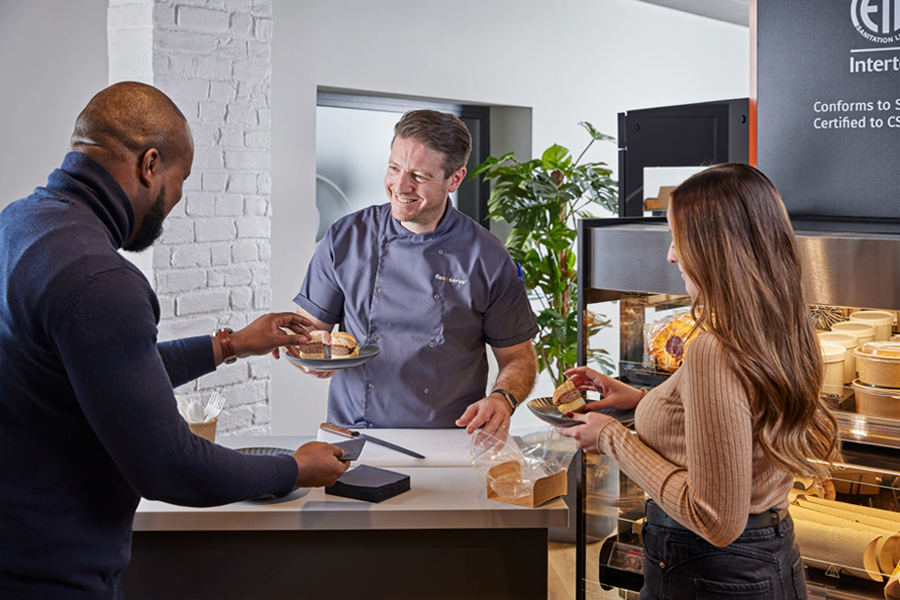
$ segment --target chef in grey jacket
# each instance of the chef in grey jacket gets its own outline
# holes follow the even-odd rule
[[[361,343],[376,344],[383,350],[376,358],[359,367],[334,371],[302,370],[317,377],[332,377],[328,405],[328,421],[351,428],[431,428],[466,427],[470,433],[482,425],[488,433],[506,427],[517,403],[531,392],[537,368],[531,339],[539,331],[515,264],[503,244],[489,231],[453,207],[448,197],[464,180],[472,140],[464,124],[454,116],[426,109],[407,113],[397,124],[384,184],[391,203],[366,208],[336,221],[317,248],[295,300],[299,313],[327,332],[339,323]],[[498,361],[499,372],[491,393],[487,394],[487,343]]]

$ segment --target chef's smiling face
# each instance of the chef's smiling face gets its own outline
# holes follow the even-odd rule
[[[444,156],[440,152],[430,149],[420,142],[406,138],[399,137],[394,140],[385,180],[385,187],[391,203],[393,217],[399,221],[403,227],[414,233],[423,233],[434,231],[444,214],[448,195],[456,190],[465,178],[466,169],[462,168],[448,177],[444,176]]]

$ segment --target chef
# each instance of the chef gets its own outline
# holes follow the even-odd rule
[[[360,210],[335,222],[318,245],[295,301],[299,313],[328,332],[338,323],[361,343],[377,344],[382,351],[376,358],[360,366],[336,371],[323,371],[300,367],[307,373],[320,378],[332,377],[328,400],[328,421],[351,428],[429,428],[466,427],[469,433],[482,426],[489,432],[508,427],[511,414],[532,389],[536,372],[536,360],[531,340],[539,330],[515,264],[503,244],[489,231],[454,208],[448,197],[463,183],[472,139],[465,125],[455,116],[429,110],[408,111],[396,125],[384,186],[391,203]],[[499,366],[498,378],[486,396],[488,367],[486,345],[490,346]]]

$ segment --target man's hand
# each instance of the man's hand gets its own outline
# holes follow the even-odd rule
[[[295,364],[295,366],[305,373],[319,379],[326,379],[331,377],[338,371],[334,370],[325,370],[313,369],[299,364]]]
[[[298,466],[298,476],[296,485],[300,487],[320,487],[333,485],[337,480],[349,467],[350,463],[340,461],[344,454],[340,447],[323,442],[307,442],[292,454]]]
[[[302,308],[298,306],[297,313],[304,321],[313,324],[309,332],[318,331],[323,332],[323,343],[331,344],[330,333],[335,324],[330,324],[315,318]],[[305,366],[294,363],[292,364],[305,373],[319,379],[326,379],[331,377],[338,371],[334,370],[321,370],[309,368]]]
[[[299,356],[298,346],[309,340],[309,332],[312,322],[294,313],[286,312],[266,314],[261,316],[244,328],[231,334],[231,340],[236,356],[240,358],[257,355],[263,355],[271,352],[277,359],[280,355],[279,348],[284,346],[292,356]],[[220,344],[214,344],[217,364],[222,360]]]
[[[471,434],[483,426],[484,432],[491,435],[508,430],[512,412],[506,400],[498,394],[493,394],[470,405],[463,414],[456,422],[456,426],[465,427],[467,434]]]

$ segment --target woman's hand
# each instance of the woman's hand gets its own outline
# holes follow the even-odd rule
[[[557,426],[556,430],[561,436],[574,438],[579,448],[590,454],[599,454],[597,442],[600,431],[609,423],[616,420],[611,417],[602,413],[593,413],[589,412],[584,414],[572,413],[567,413],[568,417],[582,422],[582,424],[569,426]]]
[[[632,387],[622,382],[607,376],[587,367],[574,367],[563,372],[578,389],[584,391],[597,391],[603,396],[600,400],[587,403],[587,410],[593,411],[605,408],[611,408],[625,410],[630,410],[635,408],[643,397],[644,391]]]

